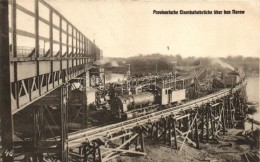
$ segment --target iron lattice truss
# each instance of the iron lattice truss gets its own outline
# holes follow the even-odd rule
[[[67,105],[67,97],[61,95],[67,93],[68,89],[60,88],[72,79],[92,68],[93,63],[102,58],[102,52],[95,43],[88,38],[57,10],[43,0],[34,0],[30,3],[33,7],[22,5],[23,1],[9,0],[0,0],[1,9],[0,14],[1,24],[0,31],[1,35],[0,40],[0,67],[1,75],[0,88],[1,94],[7,94],[0,97],[1,121],[1,130],[1,141],[3,153],[2,154],[2,159],[9,162],[14,160],[14,148],[18,153],[30,151],[31,152],[27,159],[30,160],[32,156],[35,162],[37,159],[42,159],[42,152],[46,152],[45,148],[37,148],[38,136],[41,135],[39,126],[35,127],[35,138],[31,141],[13,142],[14,131],[13,122],[13,116],[17,114],[39,99],[57,89],[62,91],[59,97],[59,106],[63,112],[61,112],[61,122],[67,123],[65,114]],[[63,162],[66,157],[66,142],[62,141],[67,138],[67,131],[66,125],[61,125],[60,155]],[[42,115],[37,110],[34,114],[35,121],[39,122]],[[26,22],[21,23],[30,24],[28,28],[19,25],[18,21],[20,23],[25,16]],[[49,148],[49,152],[57,152],[57,148]],[[24,46],[29,43],[30,47]],[[20,37],[23,41],[18,41]],[[40,45],[44,43],[44,48]],[[48,32],[41,32],[44,30]],[[45,43],[47,48],[45,50]],[[33,123],[36,125],[39,123]]]
[[[97,60],[100,60],[102,56],[102,51],[91,41],[84,35],[59,12],[43,0],[37,0],[33,1],[34,5],[34,12],[24,7],[15,0],[10,0],[8,3],[11,10],[11,25],[9,28],[9,33],[11,33],[9,53],[11,62],[10,67],[11,71],[12,93],[11,92],[12,100],[12,114],[14,114],[21,110],[33,102],[57,88],[71,79],[87,71],[92,67],[92,63]],[[33,18],[34,28],[33,32],[17,28],[17,11],[21,12],[26,15]],[[18,36],[24,37],[30,39],[34,39],[34,44],[30,47],[19,46],[17,39]],[[40,28],[46,26],[47,26],[49,32],[48,37],[41,35]],[[40,48],[40,42],[48,43],[48,49]],[[47,13],[39,9],[44,7],[48,12],[49,18],[44,18],[43,15]],[[54,30],[58,34],[58,38],[54,37]],[[58,47],[58,51],[55,51],[54,45]],[[57,18],[58,22],[55,21]]]

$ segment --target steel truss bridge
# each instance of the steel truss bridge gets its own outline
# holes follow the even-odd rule
[[[13,116],[25,108],[32,103],[66,83],[73,78],[88,71],[92,67],[92,63],[102,57],[102,51],[69,21],[59,12],[43,0],[32,0],[30,3],[34,6],[32,10],[29,7],[21,5],[21,1],[11,0],[0,0],[0,18],[1,22],[0,29],[0,72],[1,76],[0,81],[0,90],[1,130],[2,155],[3,161],[13,162],[13,136],[14,132],[13,125]],[[17,26],[18,19],[25,16],[29,18],[24,23],[33,24],[32,29],[22,29]],[[20,45],[18,40],[21,36],[23,41],[33,41],[31,47],[25,47]],[[47,28],[47,36],[42,34],[42,27]],[[44,49],[39,45],[44,41]],[[49,46],[45,51],[45,42]],[[55,39],[55,33],[59,36]],[[54,47],[59,48],[56,52]],[[43,17],[46,13],[48,16]]]

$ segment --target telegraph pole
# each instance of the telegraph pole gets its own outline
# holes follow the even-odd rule
[[[13,143],[13,119],[11,105],[11,91],[10,70],[10,64],[9,43],[9,30],[8,9],[8,0],[0,0],[0,17],[1,21],[0,26],[0,72],[0,106],[1,128],[1,143],[3,152],[2,153],[2,158],[3,162],[12,162],[14,161],[13,154],[14,156]]]
[[[130,65],[132,64],[126,64],[128,65],[129,77],[131,75],[130,70]]]

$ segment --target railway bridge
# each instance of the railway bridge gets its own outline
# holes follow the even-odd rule
[[[72,79],[80,75],[87,77],[92,66],[95,61],[100,60],[102,56],[102,52],[95,43],[89,39],[67,19],[59,12],[43,0],[34,0],[29,3],[34,7],[30,8],[26,5],[22,5],[22,1],[10,0],[1,0],[0,3],[0,34],[1,32],[0,41],[0,90],[1,130],[2,158],[4,162],[10,162],[14,160],[13,156],[16,143],[13,139],[14,133],[14,126],[13,117],[36,101],[48,94],[57,89],[61,89],[62,95],[66,95],[68,91],[66,84]],[[34,138],[34,144],[30,145],[32,152],[41,153],[43,149],[36,149],[36,142]],[[65,139],[66,133],[64,121],[61,131],[61,137]],[[62,106],[61,111],[66,107],[67,101],[60,101]],[[17,23],[22,21],[22,24],[31,24],[25,28]],[[65,148],[62,140],[60,148]],[[24,46],[28,41],[31,46]],[[25,141],[19,141],[20,144]],[[62,161],[66,160],[62,157]],[[25,16],[27,19],[23,19]]]
[[[28,162],[32,161],[39,162],[46,160],[51,161],[107,161],[124,154],[146,155],[144,148],[144,138],[148,137],[168,145],[174,149],[181,150],[188,143],[199,149],[201,141],[210,141],[217,142],[220,135],[236,124],[236,120],[244,116],[245,104],[244,92],[245,84],[241,84],[188,102],[176,107],[172,107],[146,115],[122,122],[94,128],[87,128],[87,101],[86,94],[89,89],[89,71],[97,60],[102,59],[102,52],[94,42],[90,40],[59,12],[43,0],[33,0],[33,11],[15,0],[0,0],[0,17],[1,21],[0,30],[0,84],[1,150],[1,158],[3,162],[22,161]],[[69,110],[77,106],[77,115],[73,118],[79,118],[78,114],[82,114],[82,129],[68,133],[69,117]],[[83,81],[82,98],[71,103],[71,87],[74,81],[79,79]],[[17,23],[19,16],[18,12],[30,18],[33,30],[20,29]],[[21,135],[15,131],[17,127],[23,125],[26,120],[30,125],[28,132],[33,136]],[[201,74],[203,70],[188,78],[182,78],[179,84],[181,85]],[[31,47],[22,46],[19,40],[31,42]],[[22,121],[15,122],[15,118],[23,116]],[[42,25],[49,32],[42,34]],[[58,111],[58,120],[52,115]],[[165,82],[165,84],[173,85],[173,82]]]
[[[154,139],[156,142],[165,144],[176,150],[181,150],[187,143],[193,147],[200,148],[200,142],[217,142],[221,134],[225,134],[229,128],[233,128],[237,124],[237,120],[243,120],[246,106],[245,89],[245,83],[244,83],[232,89],[224,89],[220,91],[188,102],[182,105],[163,110],[133,119],[118,123],[102,127],[95,128],[90,130],[86,129],[71,133],[68,136],[69,156],[76,161],[78,160],[87,161],[108,161],[119,156],[128,154],[146,155],[144,148],[144,139],[145,137]]]

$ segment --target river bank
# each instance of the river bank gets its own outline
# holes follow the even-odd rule
[[[247,79],[247,83],[246,92],[247,92],[248,102],[258,103],[257,104],[257,106],[255,107],[257,111],[258,112],[254,113],[252,117],[253,117],[255,121],[256,120],[260,122],[260,113],[259,100],[260,102],[259,95],[259,85],[260,77],[251,77]]]
[[[249,153],[254,153],[257,151],[251,147],[246,137],[241,135],[243,130],[234,129],[230,129],[225,135],[221,135],[221,139],[220,139],[218,144],[210,143],[200,143],[200,150],[186,144],[182,151],[178,151],[174,149],[169,148],[169,146],[163,145],[159,145],[151,140],[146,140],[145,152],[147,153],[147,156],[125,157],[121,157],[113,161],[116,162],[147,162],[181,162],[198,161],[211,162],[215,161],[220,162],[237,162],[242,161],[240,162],[246,161],[243,155]]]

